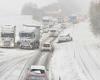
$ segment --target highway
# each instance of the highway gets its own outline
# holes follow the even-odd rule
[[[22,71],[25,64],[28,60],[28,59],[32,58],[32,56],[38,57],[37,56],[39,55],[36,55],[40,52],[37,50],[33,51],[29,52],[31,53],[26,53],[26,55],[24,51],[24,55],[18,55],[15,56],[10,59],[2,61],[1,63],[0,61],[1,66],[0,64],[0,79],[3,80],[14,80],[12,79],[17,80],[18,80],[18,76],[19,76],[21,71]],[[21,54],[22,50],[21,53],[19,49],[18,53],[19,51],[20,53]],[[12,52],[12,51],[11,50],[11,52]],[[17,72],[17,73],[16,74],[16,72]]]
[[[49,70],[50,76],[52,80],[58,80],[60,75],[62,80],[66,79],[67,80],[71,79],[71,80],[75,79],[73,80],[99,80],[100,78],[99,73],[100,75],[100,57],[99,53],[100,53],[99,45],[98,41],[97,41],[92,33],[88,24],[88,22],[81,22],[83,23],[76,24],[72,26],[68,29],[60,30],[63,32],[67,32],[67,31],[71,32],[71,35],[73,39],[74,40],[70,42],[58,43],[57,42],[58,38],[49,37],[49,34],[46,33],[42,35],[41,40],[42,43],[46,41],[51,41],[54,45],[55,50],[54,50],[53,54],[52,52],[41,52],[39,49],[35,50],[29,50],[11,49],[0,49],[0,60],[1,58],[0,65],[0,80],[25,80],[27,75],[27,71],[29,67],[30,68],[31,65],[41,65],[46,66],[47,70]],[[62,34],[61,32],[60,34]]]
[[[41,65],[43,64],[44,66],[45,60],[47,60],[48,62],[47,57],[49,54],[50,53],[46,53],[48,54],[44,56],[43,52],[42,54],[39,49],[35,50],[27,50],[21,49],[23,50],[19,49],[8,49],[4,48],[6,49],[1,48],[0,51],[0,60],[1,58],[0,65],[0,80],[21,80],[19,79],[24,80],[22,79],[24,75],[24,77],[25,77],[27,69],[28,68],[33,64],[33,65],[37,65],[38,62],[40,66]],[[43,40],[47,38],[48,37],[48,33],[47,36],[45,33],[44,36],[45,34],[44,38],[42,36],[41,41],[42,39],[43,38]],[[43,62],[40,64],[41,59],[43,56],[45,57],[43,58],[44,60],[45,58],[44,63]],[[45,65],[48,63],[47,61]]]
[[[47,70],[49,67],[49,62],[51,58],[53,53],[51,52],[42,52],[38,49],[36,50],[32,50],[16,49],[12,49],[0,48],[0,60],[1,58],[0,65],[0,80],[24,80],[26,79],[28,67],[29,69],[31,65],[41,65],[46,66]],[[48,33],[43,33],[41,38],[40,40],[42,44],[43,42],[48,41],[52,42],[56,39],[52,37],[51,36],[50,38]]]

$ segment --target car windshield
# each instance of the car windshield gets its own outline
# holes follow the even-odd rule
[[[44,70],[36,69],[31,69],[31,72],[40,73],[42,74],[46,72]]]
[[[71,35],[67,34],[68,35],[63,34],[65,35],[60,35],[60,37],[69,37]]]
[[[43,20],[43,22],[49,22],[49,20]]]
[[[1,33],[1,37],[7,37],[14,38],[14,33]]]
[[[27,37],[32,38],[33,36],[33,34],[31,33],[20,33],[20,35],[19,33],[20,37]]]
[[[50,44],[45,44],[42,46],[46,47],[50,47]]]

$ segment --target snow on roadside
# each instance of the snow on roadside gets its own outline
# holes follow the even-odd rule
[[[85,76],[79,66],[77,62],[74,57],[74,51],[73,42],[70,42],[66,43],[58,43],[60,44],[55,43],[55,49],[53,57],[50,64],[50,69],[51,75],[50,73],[51,80],[87,80]],[[86,23],[82,23],[78,24],[78,26],[77,25],[70,27],[70,29],[66,29],[60,34],[66,34],[66,32],[68,32],[72,34],[70,35],[74,38],[74,42],[78,41],[79,36],[80,37],[80,41],[78,42],[82,43],[83,40],[85,42],[90,40],[83,39],[85,38],[84,37],[86,35],[86,37],[88,37],[86,34],[89,34],[91,37],[91,33],[87,33],[84,34],[83,32],[84,30],[87,32],[89,31],[85,30],[86,25],[87,26],[88,26],[87,23],[86,21]],[[79,35],[80,29],[82,30],[81,32],[82,36]],[[95,37],[90,38],[94,41],[95,41],[94,38]],[[57,39],[54,41],[57,42]],[[92,43],[91,41],[89,44]],[[83,27],[80,27],[79,26],[81,26]],[[83,25],[84,26],[85,26],[84,28]]]
[[[73,34],[72,34],[75,41],[79,43],[80,44],[85,45],[89,45],[94,44],[100,42],[100,40],[99,42],[93,34],[91,30],[91,26],[89,22],[90,21],[84,21],[86,22],[82,22],[73,26]]]

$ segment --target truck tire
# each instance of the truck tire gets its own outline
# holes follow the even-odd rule
[[[38,40],[35,44],[32,44],[32,49],[38,49],[40,44]]]
[[[37,48],[39,48],[40,43],[38,41],[37,44]]]
[[[40,41],[36,42],[35,47],[37,49],[38,49],[40,44],[39,42]]]

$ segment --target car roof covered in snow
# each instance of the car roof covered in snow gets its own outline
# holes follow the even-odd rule
[[[73,29],[68,29],[65,31],[61,32],[60,36],[61,35],[65,35],[70,34],[73,32]]]
[[[31,69],[37,69],[46,70],[45,67],[45,66],[33,65],[31,65]]]
[[[34,27],[22,27],[24,28],[21,30],[19,31],[24,33],[25,32],[31,32],[37,29]]]

